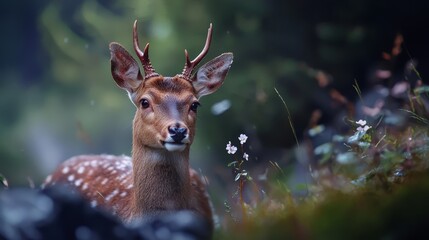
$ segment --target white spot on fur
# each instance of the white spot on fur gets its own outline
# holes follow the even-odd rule
[[[102,180],[104,181],[101,182],[102,185],[105,185],[108,181],[108,179],[106,178]]]
[[[77,171],[78,174],[83,174],[84,170],[85,172],[85,168],[86,167],[83,166],[79,167],[79,169]]]
[[[123,192],[120,194],[121,197],[125,197],[127,194],[127,192]]]
[[[115,168],[118,170],[124,171],[126,167],[124,164],[117,164]]]
[[[92,200],[90,203],[91,207],[96,207],[97,205],[97,201],[96,200]]]
[[[96,160],[92,160],[90,164],[91,164],[92,167],[97,167],[98,165],[98,161]]]
[[[74,180],[74,175],[72,174],[73,175],[69,175],[67,179],[69,180],[67,181],[71,181],[70,182]]]
[[[90,169],[88,173],[88,175],[92,175],[94,171],[92,170],[94,169]]]
[[[131,185],[128,185],[127,189],[129,189],[133,188],[133,184],[129,184]]]
[[[75,184],[77,187],[80,186],[83,181],[83,179],[79,179],[75,181]]]
[[[88,183],[85,182],[82,187],[82,190],[86,190],[88,187]]]
[[[115,189],[113,192],[108,195],[105,199],[106,201],[110,201],[113,197],[117,195],[119,191],[118,189]]]
[[[70,170],[68,166],[67,166],[63,168],[62,171],[63,174],[67,174],[69,171]]]

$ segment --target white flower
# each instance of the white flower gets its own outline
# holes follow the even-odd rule
[[[363,126],[365,126],[367,122],[366,121],[361,119],[362,120],[356,121],[356,124]]]
[[[360,131],[365,132],[371,128],[373,127],[367,125],[363,127],[359,126],[357,129],[357,131]]]
[[[243,157],[247,162],[248,160],[249,155],[246,153],[245,154],[244,152]]]
[[[371,128],[373,127],[366,125],[367,123],[366,121],[361,119],[362,120],[356,121],[356,124],[361,125],[359,126],[355,129],[359,132],[367,133],[365,132],[367,131]]]
[[[240,142],[241,146],[242,145],[247,141],[248,138],[249,137],[244,134],[240,134],[239,138],[238,138]]]
[[[230,154],[235,154],[236,150],[237,152],[237,147],[233,146],[230,141],[229,141],[226,147],[226,149],[229,155]]]

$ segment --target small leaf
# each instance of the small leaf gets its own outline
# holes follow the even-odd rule
[[[337,142],[344,142],[346,138],[347,137],[345,137],[341,135],[336,135],[338,134],[335,135],[332,137],[332,141]]]
[[[322,155],[320,161],[319,159],[319,164],[323,164],[327,162],[331,158],[333,150],[333,144],[331,143],[324,143],[324,144],[317,146],[314,150],[314,154],[317,155]]]
[[[372,139],[370,135],[366,133],[366,134],[363,135],[361,139],[364,143],[365,142],[369,143],[373,140]]]
[[[235,181],[238,181],[240,178],[242,174],[240,173],[238,173],[235,178]]]
[[[295,190],[300,191],[304,190],[308,190],[309,187],[307,183],[300,183],[295,185]]]
[[[360,176],[360,177],[356,179],[351,181],[352,184],[360,187],[364,186],[364,184],[365,184],[367,180],[366,176]]]
[[[422,87],[418,87],[414,89],[414,94],[417,95],[424,93],[429,93],[429,86],[420,86]]]
[[[369,142],[359,141],[358,144],[359,147],[363,149],[365,149],[369,148],[370,144]]]
[[[322,144],[318,146],[314,149],[314,154],[316,155],[323,154],[327,154],[331,152],[333,148],[332,144],[330,143],[326,143]]]
[[[337,155],[336,160],[338,163],[343,164],[351,164],[357,162],[356,156],[355,153],[351,152],[347,152],[345,153],[341,153]]]
[[[234,162],[230,162],[227,166],[228,167],[234,166],[239,162],[237,161],[232,161]]]
[[[321,133],[325,130],[325,126],[323,125],[318,125],[312,128],[308,131],[309,136],[313,137]]]
[[[366,132],[364,131],[356,131],[355,134],[348,138],[348,143],[354,143],[358,141],[364,136]]]

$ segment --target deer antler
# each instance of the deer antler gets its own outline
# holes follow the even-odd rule
[[[209,27],[206,41],[205,45],[202,51],[201,52],[194,60],[190,61],[188,53],[189,52],[185,49],[186,64],[185,65],[181,75],[182,77],[188,80],[190,80],[191,75],[193,70],[205,56],[207,53],[209,49],[211,43],[212,35],[212,25],[210,22],[210,27]]]
[[[133,37],[134,49],[140,60],[142,64],[145,75],[145,80],[152,77],[159,76],[159,74],[155,72],[155,70],[152,65],[150,61],[148,52],[149,48],[149,43],[147,43],[144,49],[144,52],[141,51],[139,47],[138,35],[137,30],[137,20],[135,20],[133,27]]]

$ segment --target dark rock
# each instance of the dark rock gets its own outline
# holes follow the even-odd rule
[[[128,239],[142,240],[149,239],[182,239],[187,240],[210,239],[211,235],[208,225],[198,216],[188,211],[168,213],[153,217],[149,220],[132,226],[127,226],[113,216],[103,211],[91,207],[78,195],[66,187],[56,187],[41,191],[30,189],[11,189],[0,192],[0,239],[11,240],[67,239],[85,240]]]

